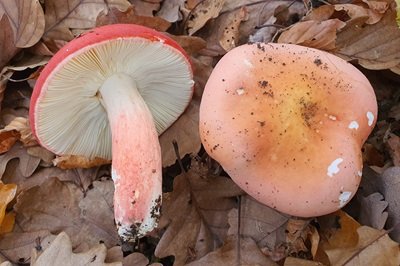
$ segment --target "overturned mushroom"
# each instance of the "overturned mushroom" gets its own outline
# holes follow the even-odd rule
[[[115,24],[94,29],[78,37],[66,45],[50,60],[38,79],[31,99],[30,116],[31,128],[41,145],[59,155],[78,155],[90,158],[99,157],[112,160],[112,175],[115,185],[114,203],[115,217],[119,233],[124,240],[129,241],[142,236],[153,230],[157,223],[160,211],[162,174],[161,155],[158,135],[171,125],[185,109],[191,98],[193,90],[192,72],[188,57],[180,46],[169,38],[151,29],[135,25]]]
[[[200,132],[202,141],[207,153],[221,164],[235,182],[258,201],[287,214],[303,217],[318,216],[333,212],[344,206],[354,195],[357,190],[362,173],[361,148],[375,125],[377,113],[377,103],[373,89],[363,74],[353,66],[340,58],[319,50],[288,44],[266,44],[256,43],[240,46],[230,51],[220,60],[210,76],[203,94],[200,110]]]

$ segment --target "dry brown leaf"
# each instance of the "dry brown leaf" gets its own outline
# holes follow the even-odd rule
[[[224,177],[208,175],[207,170],[204,166],[200,166],[197,162],[192,162],[192,168],[188,173],[179,175],[174,180],[174,190],[170,193],[166,193],[162,207],[162,215],[160,220],[159,229],[166,228],[156,248],[155,253],[157,257],[175,256],[175,265],[179,266],[203,256],[222,243],[226,235],[228,228],[228,212],[236,205],[234,197],[242,192],[230,179]]]
[[[96,18],[101,11],[107,14],[109,9],[116,8],[119,10],[124,11],[130,6],[129,2],[125,0],[110,0],[106,1],[100,0],[68,0],[64,1],[52,0],[47,0],[46,3],[45,19],[46,23],[45,32],[44,36],[48,39],[52,39],[68,41],[74,37],[70,29],[88,29],[93,28],[96,24]]]
[[[114,246],[119,243],[119,239],[114,222],[113,211],[111,210],[112,202],[110,199],[113,192],[113,185],[111,181],[98,182],[94,182],[93,188],[86,193],[86,198],[82,191],[74,184],[60,181],[56,178],[52,178],[42,183],[40,187],[35,187],[23,192],[18,196],[16,205],[13,207],[17,214],[16,221],[20,228],[26,232],[30,232],[40,230],[48,230],[52,232],[66,231],[70,236],[74,247],[82,243],[92,246],[100,241],[109,247]]]
[[[161,0],[128,0],[132,3],[136,10],[138,15],[152,17],[154,13],[158,11],[160,8],[160,3],[163,1]]]
[[[110,266],[120,266],[123,264],[121,262],[109,263],[104,263],[107,252],[105,245],[99,244],[95,246],[86,252],[77,254],[72,252],[72,245],[71,241],[68,236],[65,232],[61,232],[52,242],[49,247],[45,249],[42,253],[38,253],[36,249],[33,250],[33,254],[31,264],[33,266],[61,265],[68,266],[86,265],[97,266],[107,265]]]
[[[13,211],[6,213],[2,222],[0,225],[0,235],[7,234],[5,233],[9,233],[13,230],[15,222],[15,216],[16,216],[15,212],[11,212]]]
[[[18,140],[20,140],[24,145],[25,146],[33,146],[38,144],[35,137],[33,135],[29,124],[29,120],[27,118],[23,117],[15,117],[9,124],[4,127],[4,129],[0,130],[0,135],[7,132],[11,132],[13,131],[19,134]]]
[[[360,208],[361,208],[358,220],[361,224],[372,227],[379,230],[383,229],[386,223],[388,217],[388,213],[389,212],[385,211],[388,205],[388,202],[384,200],[383,195],[377,192],[365,197],[360,194]]]
[[[336,47],[338,48],[335,52],[335,54],[349,61],[352,60],[356,60],[362,66],[368,69],[372,69],[376,70],[381,69],[393,69],[393,71],[399,70],[400,60],[400,30],[399,30],[395,20],[396,14],[395,10],[392,8],[387,11],[383,17],[378,23],[371,25],[363,25],[363,20],[359,21],[357,19],[349,21],[346,26],[337,34]],[[395,72],[400,75],[400,71]]]
[[[13,38],[15,46],[20,48],[24,48],[32,46],[39,41],[42,36],[44,32],[45,22],[44,17],[43,10],[39,1],[23,0],[8,1],[6,0],[0,0],[0,18],[4,15],[8,17],[13,31]]]
[[[167,0],[169,1],[164,1],[162,7],[161,5],[161,9],[157,12],[157,16],[158,16],[172,23],[182,20],[183,16],[181,13],[181,10],[184,6],[186,1],[184,0]]]
[[[29,155],[24,147],[23,147],[17,142],[8,152],[0,156],[0,174],[2,180],[9,183],[9,178],[3,175],[9,162],[14,159],[19,159],[18,167],[23,177],[28,177],[32,175],[35,170],[39,165],[40,161],[40,158],[34,157]]]
[[[388,203],[387,211],[388,213],[388,217],[386,225],[386,229],[392,229],[389,235],[396,241],[400,241],[400,225],[399,227],[400,219],[400,200],[399,196],[400,182],[400,167],[390,167],[380,176],[379,180],[380,184],[378,184],[378,188]]]
[[[33,248],[41,249],[45,249],[56,236],[51,235],[49,231],[43,230],[44,231],[30,232],[18,233],[16,232],[4,235],[0,239],[0,253],[8,259],[14,263],[19,263],[17,264],[25,263],[29,263],[29,262]]]
[[[258,202],[249,196],[241,196],[241,213],[240,232],[241,236],[251,238],[256,242],[259,247],[266,247],[271,250],[275,248],[276,245],[282,243],[285,239],[286,224],[288,220],[287,216],[280,213],[275,210],[264,205]],[[232,209],[229,214],[229,221],[230,227],[228,233],[230,235],[237,235],[238,219],[238,209]]]
[[[160,263],[155,263],[149,264],[149,259],[142,254],[137,252],[135,252],[123,258],[122,262],[123,266],[129,266],[133,265],[138,266],[164,266]]]
[[[0,130],[0,154],[4,153],[11,149],[11,148],[16,142],[20,137],[20,134],[15,130],[8,131],[4,130]]]
[[[375,265],[396,266],[400,265],[400,259],[399,244],[390,239],[386,232],[378,230],[366,226],[362,226],[357,229],[357,233],[359,237],[359,240],[356,246],[345,248],[346,247],[325,250],[329,258],[332,265],[346,265],[350,266],[367,265]]]
[[[2,227],[4,218],[5,218],[7,205],[12,201],[16,194],[17,188],[18,187],[14,184],[3,184],[0,180],[0,227],[1,225]]]
[[[400,137],[392,133],[389,133],[387,137],[387,138],[384,139],[384,143],[386,146],[387,150],[389,153],[391,158],[394,165],[395,166],[400,166]]]
[[[361,225],[344,212],[340,210],[336,212],[325,216],[318,217],[318,221],[321,226],[320,232],[322,241],[321,240],[321,245],[324,250],[333,249],[340,249],[338,248],[348,249],[352,248],[358,244],[359,238],[357,230]]]
[[[245,21],[248,15],[247,9],[243,7],[236,11],[229,13],[228,14],[225,23],[226,21],[225,25],[220,25],[223,27],[222,30],[222,35],[219,36],[219,43],[223,49],[227,52],[234,48],[238,45],[239,37],[239,27],[242,21]]]
[[[207,44],[205,40],[199,37],[195,36],[179,35],[179,36],[168,34],[167,35],[174,40],[190,55],[192,55],[198,52],[203,49],[207,46]]]
[[[237,240],[234,236],[230,236],[227,240],[222,247],[214,251],[209,253],[205,256],[198,260],[191,263],[187,264],[187,266],[201,266],[205,265],[209,266],[232,265],[253,265],[274,266],[278,265],[262,253],[253,239],[249,238],[240,238],[240,248],[237,244]],[[238,254],[238,253],[240,253],[240,260]]]
[[[285,259],[285,262],[283,266],[325,266],[324,264],[316,261],[305,260],[303,259],[291,257],[289,257]]]
[[[62,169],[84,168],[90,168],[103,165],[110,164],[111,162],[112,161],[102,158],[96,157],[93,159],[89,159],[83,156],[73,155],[63,155],[57,157],[53,160],[53,164],[58,167]]]
[[[138,15],[134,7],[130,6],[126,11],[121,11],[116,8],[111,8],[113,9],[108,10],[108,13],[104,13],[104,11],[100,12],[100,13],[96,20],[96,26],[100,26],[105,25],[119,23],[132,24],[136,24],[152,28],[158,31],[166,31],[170,27],[171,23],[159,17],[154,17],[142,16]]]
[[[191,13],[187,21],[185,29],[188,31],[189,35],[192,35],[204,26],[210,19],[218,17],[219,14],[226,0],[204,0],[199,3],[194,9],[192,9]]]
[[[310,47],[318,49],[327,50],[331,50],[335,49],[336,45],[335,44],[337,32],[338,31],[343,28],[347,24],[337,19],[331,19],[324,21],[320,22],[311,20],[297,23],[281,34],[278,40],[279,43],[291,43]]]
[[[0,16],[0,29],[1,27],[0,36],[0,69],[1,69],[17,54],[20,49],[15,46],[13,39],[13,32],[8,17],[3,15],[4,16]],[[2,81],[0,83],[4,83],[2,75],[0,77]]]
[[[367,18],[365,22],[367,24],[374,24],[378,22],[383,17],[384,13],[388,7],[387,3],[381,2],[382,4],[386,4],[386,9],[382,10],[381,12],[377,12],[368,8],[365,8],[361,6],[353,4],[340,4],[334,5],[335,10],[338,11],[344,11],[351,19],[355,19],[365,17]]]

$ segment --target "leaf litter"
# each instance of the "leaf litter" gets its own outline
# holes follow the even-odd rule
[[[136,0],[88,1],[16,1],[11,4],[0,0],[0,97],[1,105],[0,154],[1,190],[6,192],[0,198],[0,265],[27,263],[34,265],[52,265],[62,262],[77,265],[207,265],[285,265],[399,265],[400,220],[399,199],[400,110],[397,105],[400,95],[396,90],[400,82],[400,31],[397,19],[400,15],[395,1],[336,1],[329,4],[321,2],[237,0],[227,1]],[[378,97],[380,112],[377,128],[364,146],[364,159],[363,182],[357,195],[343,211],[309,220],[296,220],[258,203],[242,192],[215,162],[210,161],[202,151],[198,130],[198,112],[203,88],[214,66],[223,54],[235,47],[250,41],[295,43],[329,51],[359,66],[371,81]],[[166,32],[189,53],[194,70],[195,90],[193,101],[178,121],[160,137],[165,175],[173,185],[170,191],[165,190],[160,225],[156,232],[145,238],[133,249],[137,252],[125,251],[116,233],[113,217],[113,185],[110,179],[109,162],[100,159],[92,161],[76,156],[56,156],[37,145],[28,125],[29,96],[42,65],[61,47],[75,36],[96,26],[115,23],[136,23]],[[191,154],[179,160],[172,142],[178,143],[181,155]],[[188,170],[183,172],[176,162],[183,163]]]

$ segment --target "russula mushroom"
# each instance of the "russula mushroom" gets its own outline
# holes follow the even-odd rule
[[[345,205],[354,195],[359,185],[362,173],[361,148],[375,125],[377,113],[377,103],[373,89],[364,75],[356,68],[342,59],[323,51],[290,44],[268,44],[257,43],[240,46],[230,51],[216,65],[205,87],[200,108],[200,131],[201,139],[207,153],[219,163],[237,184],[258,201],[287,214],[302,217],[314,217],[334,212]]]
[[[151,29],[137,25],[115,24],[94,29],[78,37],[63,47],[46,65],[37,81],[31,98],[30,115],[30,123],[34,134],[42,146],[59,155],[77,155],[93,158],[99,157],[112,160],[112,176],[115,186],[114,202],[115,218],[120,236],[126,241],[131,241],[153,230],[157,224],[160,212],[162,172],[161,155],[158,136],[182,114],[191,99],[193,91],[192,71],[188,57],[182,48],[174,41],[166,36]]]

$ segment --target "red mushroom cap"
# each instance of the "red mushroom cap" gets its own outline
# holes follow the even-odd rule
[[[203,144],[208,154],[221,164],[235,182],[258,201],[285,213],[297,216],[308,217],[323,215],[335,211],[343,206],[354,196],[360,182],[362,167],[361,148],[374,126],[377,114],[377,103],[373,89],[363,74],[353,66],[340,58],[323,51],[290,44],[265,44],[257,43],[240,46],[227,53],[216,65],[205,87],[200,108],[200,133]]]

